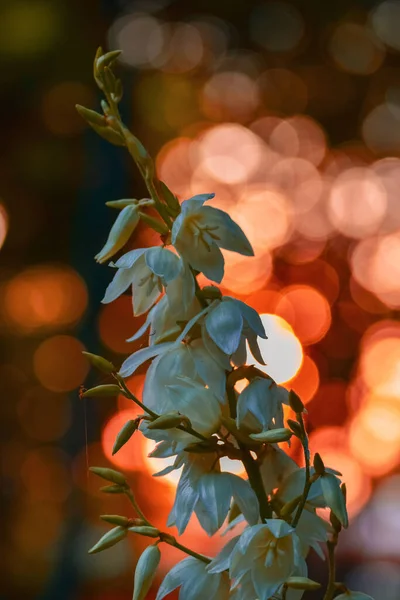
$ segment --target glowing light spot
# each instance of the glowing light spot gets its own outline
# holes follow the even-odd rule
[[[400,49],[400,43],[398,35],[400,24],[400,7],[398,3],[392,0],[386,0],[378,4],[371,14],[371,19],[372,25],[376,33],[383,42],[389,46],[398,50]]]
[[[389,233],[398,231],[400,228],[400,206],[398,200],[398,191],[400,184],[400,158],[389,157],[376,161],[371,167],[373,171],[378,177],[385,190],[387,202],[387,207],[385,216],[379,228],[379,233]]]
[[[126,444],[113,456],[112,451],[117,435],[128,420],[133,419],[141,412],[139,408],[133,405],[133,409],[120,411],[111,417],[104,426],[102,434],[102,446],[104,454],[108,460],[119,468],[131,471],[141,471],[143,467],[144,456],[143,455],[143,436],[134,434]]]
[[[27,455],[21,467],[21,479],[27,491],[31,503],[44,501],[55,502],[64,502],[67,498],[72,490],[68,468],[68,456],[59,449],[48,447],[43,447],[30,451]]]
[[[127,295],[123,295],[113,302],[102,307],[99,318],[99,331],[102,342],[108,347],[115,352],[122,353],[132,353],[136,348],[134,344],[125,341],[131,334],[129,332],[129,323],[133,332],[137,329],[137,322],[134,321],[132,303],[132,298]]]
[[[64,81],[52,87],[44,94],[41,105],[42,118],[46,126],[51,133],[62,136],[72,136],[77,134],[84,130],[87,126],[86,122],[79,116],[75,108],[75,104],[80,104],[84,106],[90,106],[94,102],[93,94],[90,88],[84,84],[76,81]]]
[[[6,284],[4,296],[4,308],[6,319],[24,333],[34,332],[39,329],[50,329],[62,326],[75,324],[82,315],[87,305],[88,296],[85,284],[78,274],[73,270],[67,267],[40,266],[28,269],[15,276]]]
[[[288,389],[293,389],[301,398],[304,404],[307,404],[314,396],[318,388],[320,379],[318,368],[314,361],[308,355],[304,356],[302,365],[296,376],[286,383],[285,386]]]
[[[297,237],[297,239],[292,239],[280,249],[280,254],[284,259],[285,261],[295,265],[300,265],[312,262],[321,255],[325,247],[325,240],[315,241]]]
[[[236,120],[241,121],[249,118],[258,106],[260,100],[258,87],[256,82],[244,73],[233,71],[227,71],[214,74],[205,85],[203,91],[201,99],[201,107],[205,116],[214,120]]]
[[[230,184],[237,184],[247,180],[260,164],[262,156],[262,148],[261,143],[257,136],[243,126],[232,123],[227,123],[213,128],[204,133],[199,140],[198,155],[198,160],[202,167],[212,177],[218,181]]]
[[[164,71],[171,73],[183,73],[191,70],[197,66],[201,61],[203,57],[203,45],[202,38],[197,28],[188,23],[174,23],[172,27],[170,23],[161,25],[161,34],[164,38],[165,50],[150,61],[153,67],[160,68]]]
[[[284,244],[290,236],[291,230],[291,219],[292,213],[290,204],[285,195],[275,190],[269,190],[259,186],[251,186],[240,196],[237,205],[230,212],[232,217],[241,227],[251,241],[255,254],[278,247]]]
[[[324,337],[329,329],[331,322],[331,313],[329,304],[325,297],[313,287],[305,285],[293,285],[281,290],[283,298],[278,304],[276,308],[276,313],[290,323],[301,343],[305,345],[315,343]]]
[[[58,335],[47,339],[39,345],[34,354],[33,360],[35,375],[43,386],[51,391],[60,392],[70,391],[82,384],[88,372],[89,368],[88,362],[82,354],[85,349],[82,343],[74,337],[65,335]]]
[[[309,161],[316,166],[320,164],[324,157],[326,150],[326,140],[325,135],[321,127],[313,120],[309,117],[303,116],[296,116],[281,121],[273,130],[269,138],[269,145],[275,151],[287,157],[299,157]]]
[[[369,339],[367,337],[363,346],[359,364],[360,372],[367,386],[377,394],[391,396],[400,398],[400,332],[398,327],[397,330],[377,332],[379,334]]]
[[[253,293],[266,285],[272,273],[272,258],[269,252],[258,253],[256,256],[243,259],[237,254],[226,251],[224,252],[225,264],[225,273],[223,281],[223,287],[239,295],[245,295]]]
[[[247,362],[255,365],[273,378],[279,384],[286,382],[294,377],[301,367],[303,360],[303,350],[300,342],[294,333],[292,327],[282,318],[276,315],[270,314],[261,314],[261,319],[268,337],[266,340],[258,338],[259,345],[262,356],[266,365],[262,365],[256,361],[248,349]]]
[[[381,65],[385,56],[385,51],[383,46],[380,41],[369,28],[355,23],[345,22],[338,25],[331,38],[329,45],[329,50],[337,65],[344,70],[349,72],[363,75],[367,75],[376,71]]]
[[[163,146],[157,156],[156,163],[157,172],[160,179],[166,183],[171,190],[184,198],[190,197],[190,184],[193,167],[190,161],[190,155],[193,142],[189,138],[183,137],[178,137]]]
[[[1,203],[0,205],[0,250],[3,245],[7,235],[8,227],[8,216],[5,208]]]
[[[157,59],[162,53],[164,49],[166,41],[166,31],[159,20],[154,17],[139,12],[125,15],[117,19],[111,27],[108,34],[110,49],[122,49],[122,54],[120,60],[127,64],[137,67],[147,67]]]
[[[349,431],[350,435],[350,447],[353,454],[363,468],[365,472],[375,477],[383,476],[397,466],[400,458],[400,411],[398,406],[385,400],[377,405],[372,402],[360,410],[351,423]]]
[[[370,169],[362,168],[352,168],[339,175],[333,185],[329,200],[329,215],[334,226],[344,235],[355,238],[362,238],[372,234],[377,231],[385,215],[387,203],[385,190],[380,180]]]

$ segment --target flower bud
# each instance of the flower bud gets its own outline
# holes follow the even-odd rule
[[[100,519],[101,519],[106,522],[111,524],[123,527],[127,527],[129,526],[131,522],[129,518],[124,516],[114,515],[100,515]]]
[[[316,473],[319,475],[324,475],[325,473],[325,466],[319,453],[316,453],[314,457],[313,465]]]
[[[176,216],[180,213],[181,209],[180,204],[178,199],[171,191],[164,182],[160,181],[160,186],[162,195],[172,215],[172,216]]]
[[[217,451],[217,448],[208,442],[204,441],[199,441],[201,442],[196,443],[198,442],[191,443],[186,446],[185,445],[184,451],[196,454],[213,453]]]
[[[95,66],[97,70],[98,74],[102,72],[104,68],[109,66],[121,55],[122,51],[120,50],[115,50],[99,56],[96,60]]]
[[[144,551],[140,557],[136,566],[134,580],[134,585],[133,600],[144,600],[150,588],[156,573],[156,571],[160,561],[161,555],[158,545],[149,545]]]
[[[129,440],[138,428],[138,419],[128,420],[122,428],[117,435],[112,451],[112,455],[116,454]]]
[[[290,406],[295,413],[298,414],[303,412],[304,410],[304,405],[299,396],[293,391],[295,390],[290,390],[289,393],[289,402]]]
[[[129,152],[136,163],[142,171],[144,175],[147,180],[152,178],[154,174],[154,164],[150,156],[147,151],[143,145],[126,127],[122,125],[121,128],[121,132],[125,140],[125,142]]]
[[[75,107],[79,115],[90,125],[94,125],[102,127],[107,127],[107,121],[104,115],[98,113],[81,105],[77,104],[76,103]]]
[[[167,413],[160,416],[153,421],[147,424],[147,428],[151,430],[158,429],[165,430],[173,428],[178,426],[185,422],[188,424],[190,424],[189,420],[183,415],[175,411]]]
[[[82,353],[90,362],[93,366],[104,373],[109,374],[116,372],[116,368],[111,362],[100,356],[84,351]]]
[[[127,536],[127,529],[123,527],[117,526],[111,530],[106,533],[88,552],[90,554],[94,554],[102,551],[111,547],[116,544]]]
[[[84,398],[93,397],[106,397],[118,395],[121,391],[118,385],[112,384],[107,384],[103,385],[100,385],[96,387],[87,390],[80,395]]]
[[[166,234],[170,231],[166,224],[159,220],[141,211],[139,213],[141,219],[155,231],[161,234]]]
[[[297,437],[302,438],[303,436],[303,431],[301,426],[298,422],[291,419],[287,419],[287,424],[288,424],[290,428]]]
[[[110,468],[94,467],[90,467],[89,470],[100,477],[115,484],[125,487],[127,484],[126,478],[120,473]]]
[[[261,442],[268,443],[277,443],[287,441],[291,438],[293,434],[291,430],[286,428],[279,428],[277,429],[267,430],[260,433],[254,434],[250,434],[250,437],[254,440]]]
[[[132,234],[138,223],[140,218],[138,208],[135,204],[127,206],[121,211],[111,229],[109,236],[105,245],[95,258],[99,263],[103,263],[110,258],[126,244]]]
[[[158,538],[160,535],[160,531],[152,526],[148,526],[144,525],[145,526],[135,526],[129,527],[129,531],[148,537],[154,538]]]
[[[321,584],[310,579],[306,577],[294,576],[286,580],[285,584],[288,588],[300,590],[305,590],[312,591],[321,588]]]
[[[293,499],[284,504],[282,508],[280,510],[280,516],[283,518],[288,516],[292,514],[299,504],[302,498],[301,494]]]
[[[138,200],[136,199],[118,199],[120,200],[109,201],[105,203],[106,206],[120,210],[128,206],[138,204]]]
[[[346,593],[340,595],[335,597],[335,600],[374,600],[371,596],[361,592],[356,592],[348,590]]]
[[[118,485],[107,485],[109,486],[104,486],[100,488],[100,491],[104,493],[113,494],[125,494],[126,489]]]
[[[338,519],[344,528],[348,528],[348,516],[344,497],[341,489],[339,480],[333,475],[329,473],[324,473],[320,478],[322,491],[324,499],[327,505],[332,511]]]

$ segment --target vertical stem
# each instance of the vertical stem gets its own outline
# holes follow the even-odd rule
[[[260,511],[260,516],[263,521],[272,518],[272,510],[267,497],[264,487],[258,463],[252,457],[250,452],[243,444],[239,443],[239,446],[242,452],[242,461],[248,476],[249,482],[258,499]]]
[[[140,508],[135,498],[131,489],[127,489],[125,493],[126,495],[129,499],[132,505],[139,516],[145,523],[146,525],[151,526],[151,524],[146,517]]]
[[[305,459],[305,483],[301,500],[299,504],[294,518],[292,524],[293,527],[296,527],[298,523],[306,503],[309,491],[313,482],[312,478],[310,476],[310,454],[308,442],[308,437],[306,432],[302,415],[297,413],[297,419],[302,429],[302,436],[301,440],[303,447]]]
[[[328,552],[328,557],[329,576],[327,588],[326,592],[324,596],[323,600],[332,600],[335,592],[336,567],[335,560],[335,551],[338,540],[338,534],[334,533],[332,540],[327,542]]]

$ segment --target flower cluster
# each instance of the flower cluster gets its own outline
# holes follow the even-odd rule
[[[258,363],[264,363],[257,340],[268,337],[258,313],[245,303],[221,293],[216,285],[200,287],[196,277],[201,273],[218,285],[224,276],[224,249],[247,256],[254,254],[249,240],[228,214],[210,205],[214,194],[200,194],[180,203],[166,185],[157,179],[151,159],[139,141],[122,124],[117,107],[121,87],[111,68],[119,53],[98,51],[95,61],[95,79],[106,98],[102,105],[104,116],[79,106],[79,112],[98,133],[116,145],[127,146],[143,177],[151,197],[140,200],[121,200],[108,203],[120,211],[97,261],[106,262],[120,252],[116,261],[108,263],[115,273],[102,301],[108,304],[131,288],[134,315],[146,315],[146,321],[131,340],[143,338],[142,348],[126,358],[118,372],[108,360],[87,354],[93,364],[113,377],[115,383],[102,385],[82,393],[87,396],[121,393],[139,405],[143,412],[137,419],[129,421],[118,434],[114,449],[116,453],[137,431],[157,443],[151,455],[160,458],[174,457],[174,462],[155,475],[161,477],[173,470],[180,470],[180,479],[167,525],[176,528],[179,535],[184,532],[194,512],[207,535],[215,534],[228,522],[228,529],[237,533],[215,558],[205,556],[179,543],[175,537],[154,527],[142,512],[123,474],[104,468],[93,468],[95,473],[110,483],[103,491],[126,494],[137,513],[134,518],[106,514],[103,519],[115,526],[90,550],[95,553],[111,546],[131,533],[157,539],[142,555],[136,568],[134,600],[143,600],[150,588],[160,559],[160,544],[171,544],[189,555],[166,574],[156,597],[160,600],[178,587],[181,600],[230,600],[300,600],[306,591],[319,588],[320,584],[307,578],[306,558],[311,548],[324,558],[323,546],[327,543],[332,565],[339,532],[348,525],[344,487],[337,472],[326,467],[318,453],[311,462],[302,401],[295,393],[277,385],[273,379],[248,362],[248,348]],[[140,219],[160,234],[159,245],[123,251]],[[135,397],[124,382],[143,364],[148,364],[142,400]],[[332,569],[324,600],[331,600],[337,591],[344,591],[340,598],[370,598],[364,594],[350,591],[335,580]],[[285,451],[295,435],[303,445],[305,467],[299,467]],[[246,478],[221,471],[221,457],[243,462]],[[330,508],[330,523],[318,516],[317,508]],[[284,406],[290,406],[296,418],[285,421]]]

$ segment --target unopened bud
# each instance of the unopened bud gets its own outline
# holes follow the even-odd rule
[[[113,546],[123,539],[127,536],[127,529],[123,527],[118,526],[106,533],[88,552],[90,554],[94,554],[100,552]]]
[[[296,436],[301,438],[303,435],[303,431],[301,426],[298,422],[291,419],[287,419],[287,423],[290,428]]]
[[[286,428],[279,428],[277,429],[267,430],[260,433],[254,434],[250,434],[250,437],[254,440],[261,442],[268,443],[276,443],[288,441],[292,436],[293,434],[291,430]]]
[[[115,484],[122,486],[127,486],[127,481],[123,474],[110,468],[94,467],[89,467],[89,470],[100,477]]]
[[[129,531],[148,537],[154,538],[158,538],[160,535],[160,531],[152,526],[148,526],[144,525],[145,526],[135,526],[129,527]]]
[[[214,446],[209,443],[204,441],[205,442],[192,443],[185,446],[184,451],[191,453],[198,454],[209,453],[213,453],[217,451],[217,447]]]
[[[138,208],[136,205],[128,205],[119,214],[111,229],[109,236],[105,245],[101,251],[94,258],[100,263],[105,262],[121,249],[128,241],[137,225],[140,219]]]
[[[172,216],[176,216],[180,213],[181,209],[180,204],[178,199],[171,191],[164,182],[160,181],[160,186],[162,195],[172,215]]]
[[[90,125],[94,125],[102,127],[107,127],[107,122],[106,118],[102,115],[96,112],[81,105],[77,104],[76,103],[75,107],[80,116]]]
[[[300,590],[313,591],[321,588],[321,584],[306,577],[294,576],[286,580],[285,584],[288,588]]]
[[[293,499],[284,504],[282,508],[280,510],[280,514],[283,518],[288,516],[292,514],[299,504],[302,498],[301,494]]]
[[[319,453],[316,453],[314,457],[313,464],[315,471],[318,475],[323,475],[325,472],[325,466]]]
[[[151,179],[154,174],[154,164],[150,156],[147,151],[143,145],[126,127],[122,125],[121,128],[121,132],[124,138],[127,147],[129,152],[134,160],[140,168],[144,174],[146,179]]]
[[[160,561],[161,555],[158,545],[149,545],[144,551],[140,557],[136,566],[134,580],[134,585],[133,600],[144,600],[150,588],[153,581]]]
[[[102,55],[98,57],[97,56],[96,67],[98,72],[101,72],[104,68],[109,66],[121,55],[122,51],[120,50],[114,50]]]
[[[139,213],[141,219],[155,231],[161,234],[165,234],[169,232],[169,229],[166,224],[159,220],[141,211]]]
[[[128,206],[138,204],[138,200],[136,199],[122,199],[118,200],[105,202],[106,206],[120,210]]]
[[[80,395],[84,398],[95,397],[106,397],[118,395],[121,391],[118,385],[112,384],[107,384],[103,385],[100,385],[85,391]]]
[[[289,402],[290,406],[295,413],[298,414],[303,412],[304,410],[304,405],[299,396],[293,391],[295,390],[290,390],[289,393]]]
[[[137,419],[132,420],[128,420],[117,435],[112,451],[112,455],[116,454],[129,440],[137,429],[139,424]]]
[[[91,363],[94,367],[98,369],[104,373],[109,374],[116,372],[116,368],[111,362],[104,358],[100,356],[84,351],[82,353]]]
[[[344,528],[348,528],[348,517],[345,500],[344,496],[340,487],[340,482],[333,474],[325,473],[320,478],[322,493],[327,506],[330,508]]]
[[[109,126],[101,126],[96,124],[92,122],[88,122],[91,128],[101,137],[112,144],[118,146],[124,146],[125,142],[119,133]]]
[[[119,485],[107,485],[109,486],[104,486],[100,488],[100,491],[104,493],[111,494],[125,494],[126,490],[126,488],[122,487]]]
[[[101,519],[106,522],[114,525],[124,527],[128,527],[131,523],[130,519],[128,517],[116,515],[100,515],[100,519]]]
[[[184,422],[190,425],[189,419],[183,415],[177,412],[169,412],[171,413],[166,413],[160,416],[153,421],[147,424],[147,428],[151,430],[158,429],[165,430],[170,429],[176,427],[180,425]]]

